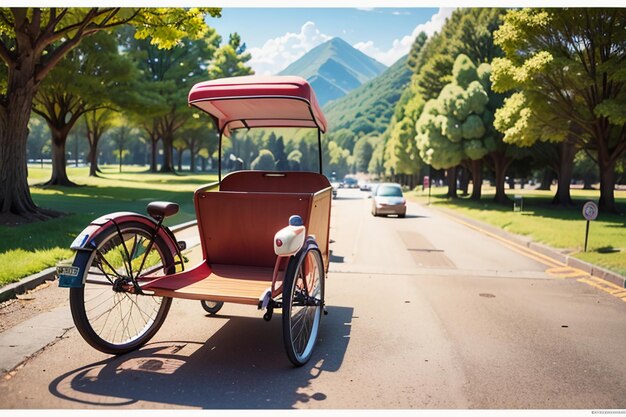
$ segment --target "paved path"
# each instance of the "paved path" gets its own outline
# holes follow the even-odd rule
[[[626,345],[626,302],[574,279],[561,279],[546,272],[548,265],[424,206],[409,204],[407,219],[371,217],[365,194],[355,190],[340,190],[338,199],[333,202],[331,267],[326,288],[329,315],[324,317],[319,342],[309,365],[293,370],[285,356],[282,345],[280,314],[267,324],[254,307],[226,304],[218,317],[207,317],[198,302],[175,300],[165,324],[152,341],[137,352],[113,359],[90,348],[73,329],[0,383],[0,399],[6,408],[95,408],[100,406],[142,408],[491,408],[626,408],[626,363],[623,352]]]

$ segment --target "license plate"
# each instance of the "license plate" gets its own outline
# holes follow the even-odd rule
[[[59,278],[59,287],[66,288],[79,288],[83,286],[81,270],[79,267],[71,266],[57,266],[57,274]]]
[[[60,276],[74,277],[78,277],[80,270],[78,267],[70,266],[58,266],[57,269],[57,274]]]

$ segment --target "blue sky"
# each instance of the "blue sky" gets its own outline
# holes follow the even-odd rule
[[[238,32],[246,44],[253,57],[250,64],[258,74],[275,74],[300,57],[310,49],[334,37],[340,37],[358,49],[385,64],[390,65],[409,51],[412,42],[419,31],[424,30],[429,35],[438,30],[453,9],[423,8],[372,8],[368,9],[346,8],[233,8],[223,7],[221,19],[209,19],[209,24],[227,39],[229,33]]]

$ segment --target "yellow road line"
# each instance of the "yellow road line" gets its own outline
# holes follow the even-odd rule
[[[497,240],[514,251],[549,267],[545,272],[550,275],[560,279],[573,278],[578,278],[577,281],[591,286],[609,294],[626,302],[626,289],[615,284],[600,278],[592,276],[588,273],[580,269],[572,267],[533,250],[527,247],[508,240],[495,234],[450,215],[446,214],[451,219],[456,222],[490,237]]]
[[[567,266],[566,267],[562,267],[548,268],[545,272],[555,277],[564,279],[567,278],[571,278],[585,276],[589,276],[588,273],[580,269]]]

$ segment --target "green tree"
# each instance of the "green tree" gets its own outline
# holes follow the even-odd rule
[[[259,152],[259,154],[252,162],[250,166],[252,170],[270,171],[274,171],[276,167],[276,162],[273,154],[268,150],[264,149]]]
[[[583,179],[583,188],[587,190],[593,189],[593,184],[599,180],[597,163],[594,161],[598,158],[592,158],[585,150],[580,150],[575,156],[574,160],[573,173],[574,178]]]
[[[206,152],[203,152],[203,157],[208,158],[213,152],[217,145],[217,139],[216,132],[212,125],[206,122],[206,118],[201,115],[198,111],[194,111],[193,116],[178,133],[179,139],[184,145],[182,150],[189,150],[190,158],[190,172],[196,172],[196,160],[202,149],[206,149]]]
[[[98,32],[129,24],[141,27],[136,36],[145,37],[152,36],[153,41],[162,47],[171,47],[183,36],[200,36],[206,31],[205,15],[220,16],[220,9],[138,8],[0,8],[0,73],[6,74],[0,87],[0,222],[7,223],[49,218],[53,213],[38,208],[32,200],[27,180],[26,159],[27,128],[34,98],[41,83],[56,65],[85,38]]]
[[[379,178],[383,177],[385,172],[384,161],[385,140],[384,137],[380,137],[373,140],[375,144],[373,150],[368,167],[368,172],[373,175]]]
[[[436,98],[443,87],[451,81],[450,77],[455,59],[460,54],[466,55],[477,65],[484,63],[489,63],[496,57],[502,55],[502,51],[494,43],[492,34],[499,26],[505,10],[497,8],[462,8],[454,11],[441,30],[430,38],[416,59],[414,59],[417,77],[414,81],[417,85],[417,91],[427,100]]]
[[[570,185],[575,154],[580,146],[575,135],[581,130],[576,123],[564,123],[555,116],[552,108],[544,103],[538,103],[537,108],[541,108],[542,119],[534,117],[532,112],[527,106],[528,102],[523,92],[516,92],[504,101],[503,106],[496,110],[494,124],[497,129],[504,134],[503,140],[507,143],[513,144],[528,148],[532,146],[535,152],[539,151],[539,159],[545,156],[540,152],[551,146],[557,146],[557,152],[549,162],[557,175],[558,181],[557,190],[552,202],[556,204],[568,206],[573,204],[570,192]],[[494,82],[500,80],[501,72],[493,75]],[[500,64],[496,62],[496,66]]]
[[[352,165],[353,158],[350,154],[350,151],[342,148],[332,141],[325,141],[327,145],[322,144],[322,152],[324,172],[328,173],[335,172],[338,177],[342,177],[349,173]],[[316,152],[310,152],[308,153],[312,156],[316,154]]]
[[[371,143],[368,137],[363,137],[359,139],[355,145],[353,154],[354,158],[355,168],[357,172],[368,172],[368,168],[373,152],[373,148]]]
[[[427,39],[426,34],[422,31],[415,39],[407,61],[410,68],[415,71],[408,86],[403,92],[396,105],[395,110],[385,135],[386,143],[382,149],[383,153],[377,154],[377,159],[370,168],[377,171],[382,165],[390,175],[403,174],[413,175],[418,173],[422,164],[415,141],[415,123],[420,114],[424,104],[422,96],[417,90],[416,78],[421,64],[418,60]]]
[[[302,153],[298,150],[292,150],[287,157],[288,164],[289,170],[294,171],[300,171],[301,169]]]
[[[28,129],[29,135],[28,133],[27,151],[28,159],[39,159],[43,168],[43,159],[50,156],[50,134],[46,122],[37,115],[33,115],[29,122]]]
[[[246,44],[241,42],[241,37],[236,33],[229,35],[229,42],[218,49],[215,54],[215,58],[212,62],[209,68],[209,73],[212,78],[221,78],[239,76],[249,75],[253,74],[253,70],[245,64],[252,58],[250,54],[246,52]]]
[[[518,90],[504,106],[502,118],[510,117],[515,123],[505,123],[505,140],[511,143],[529,144],[539,139],[558,141],[574,138],[581,147],[596,152],[600,175],[600,210],[609,212],[616,211],[614,195],[615,165],[626,149],[626,74],[624,70],[626,35],[626,10],[605,8],[585,9],[529,9],[511,10],[505,16],[503,25],[494,34],[496,43],[504,50],[507,57],[493,60],[493,84],[497,91]]]
[[[83,118],[85,123],[86,134],[89,145],[89,152],[88,156],[89,164],[89,176],[97,177],[99,172],[98,163],[98,146],[103,135],[112,127],[116,111],[110,108],[95,108],[85,113]]]
[[[118,161],[120,174],[122,171],[123,160],[131,153],[128,149],[129,143],[133,138],[136,131],[129,127],[127,121],[121,117],[116,119],[116,126],[111,133],[111,138],[114,145],[114,153]]]
[[[470,161],[474,183],[472,199],[481,199],[482,167],[479,163],[489,152],[496,150],[495,132],[491,124],[493,116],[488,107],[489,102],[488,87],[480,83],[485,79],[478,74],[489,71],[488,64],[483,64],[478,69],[466,55],[461,54],[456,59],[453,67],[452,82],[444,87],[436,100],[430,100],[426,105],[416,125],[417,133],[417,145],[424,161],[437,169],[449,169],[449,197],[456,197],[456,175],[454,168],[466,160]]]
[[[68,136],[78,120],[86,113],[111,107],[114,100],[128,89],[127,83],[132,77],[132,64],[119,54],[115,38],[101,31],[86,39],[78,46],[67,54],[48,75],[42,83],[35,97],[33,111],[46,120],[51,133],[52,145],[52,175],[46,185],[59,185],[70,186],[75,185],[68,177],[66,171],[66,144]]]
[[[148,90],[157,95],[152,99],[138,102],[133,108],[134,117],[142,126],[148,135],[154,155],[156,150],[156,143],[161,139],[163,146],[163,161],[160,172],[174,172],[173,150],[176,132],[193,117],[194,111],[185,105],[189,89],[196,83],[207,79],[207,68],[214,57],[221,39],[214,29],[209,28],[200,39],[184,38],[176,45],[169,49],[160,49],[149,39],[137,39],[130,30],[123,34],[123,44],[144,76],[139,85],[143,90]],[[156,159],[153,155],[151,168],[156,168]]]

